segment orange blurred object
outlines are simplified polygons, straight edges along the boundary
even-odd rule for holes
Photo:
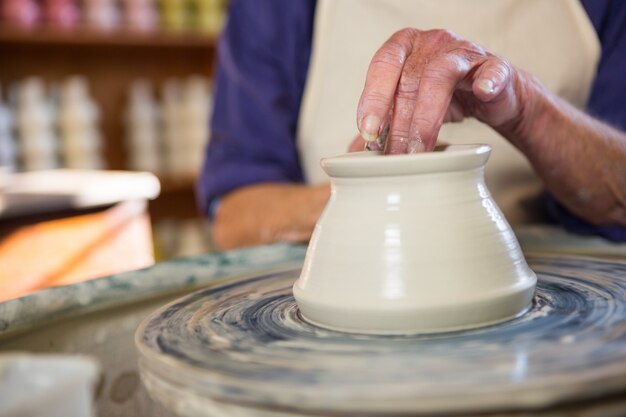
[[[0,301],[16,298],[46,287],[69,284],[116,273],[148,266],[154,263],[150,223],[145,201],[127,201],[94,213],[77,215],[71,217],[35,222],[11,230],[0,239]]]

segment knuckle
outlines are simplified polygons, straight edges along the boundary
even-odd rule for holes
[[[407,27],[397,31],[392,35],[391,39],[395,38],[400,41],[407,43],[412,43],[421,31],[417,29],[409,27]]]
[[[383,45],[379,50],[376,55],[381,55],[379,59],[382,61],[395,64],[397,62],[403,63],[406,58],[407,54],[412,48],[414,42],[420,31],[412,28],[404,28],[394,33]]]
[[[486,70],[486,72],[490,77],[494,77],[503,80],[507,79],[510,75],[512,70],[512,66],[508,61],[498,58],[493,58],[489,59]]]
[[[420,66],[419,58],[414,54],[408,58],[401,71],[397,86],[397,90],[399,94],[415,94],[419,86],[421,71],[423,70]]]
[[[404,47],[397,42],[389,41],[373,57],[371,65],[378,67],[389,67],[396,70],[402,68],[406,58],[406,53]]]
[[[464,58],[453,54],[445,54],[430,62],[424,71],[423,77],[428,79],[430,83],[441,84],[446,84],[448,80],[455,79],[464,74],[468,71],[469,64]]]
[[[483,48],[472,42],[464,41],[452,46],[453,47],[446,53],[458,55],[471,62],[478,61],[487,58],[486,52]]]
[[[427,32],[427,36],[432,44],[438,46],[437,50],[441,54],[447,54],[458,55],[470,61],[475,61],[487,57],[487,53],[485,49],[473,42],[466,40],[454,32],[446,29],[434,29]]]
[[[420,81],[419,77],[416,74],[405,71],[404,70],[398,83],[397,91],[398,95],[403,96],[401,95],[411,96],[416,94],[419,87]]]
[[[456,73],[448,69],[436,66],[430,66],[423,72],[423,81],[429,84],[429,87],[439,89],[449,84],[448,80],[457,78]]]
[[[509,71],[507,67],[502,65],[496,65],[492,70],[495,76],[501,79],[505,79],[509,76]]]
[[[388,99],[386,95],[379,91],[367,91],[363,97],[363,102],[367,102],[370,105],[378,107],[383,107],[387,105]]]
[[[510,68],[512,65],[510,61],[506,58],[496,55],[489,53],[488,52],[489,61],[492,62],[497,63],[499,64]]]
[[[503,58],[497,57],[497,63],[498,61],[500,65],[499,65],[502,69],[504,71],[509,74],[513,71],[513,66],[509,60]]]
[[[440,43],[446,43],[455,42],[463,39],[457,34],[447,29],[433,29],[426,32],[428,37],[433,41]]]

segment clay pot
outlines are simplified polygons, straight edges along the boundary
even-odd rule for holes
[[[360,152],[322,160],[322,167],[331,178],[332,190],[328,204],[317,224],[309,245],[302,273],[292,289],[304,319],[316,325],[346,332],[394,334],[450,331],[497,323],[523,314],[530,306],[537,278],[528,266],[510,226],[491,197],[484,181],[484,166],[492,149],[486,145],[440,146],[435,152],[410,155],[385,156],[372,152]]]

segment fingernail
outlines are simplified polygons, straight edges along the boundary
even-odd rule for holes
[[[373,115],[368,115],[362,120],[360,128],[360,133],[364,140],[369,141],[377,140],[381,122],[380,119]]]
[[[370,151],[381,151],[384,149],[381,145],[378,139],[374,141],[366,141],[365,144],[365,150]]]
[[[493,81],[489,79],[480,79],[477,81],[477,85],[480,90],[486,94],[492,94],[495,90],[495,85]]]

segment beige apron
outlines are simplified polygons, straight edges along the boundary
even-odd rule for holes
[[[391,34],[405,26],[422,29],[447,28],[508,59],[515,65],[537,76],[547,88],[580,108],[585,104],[600,55],[599,40],[579,0],[319,0],[316,13],[312,56],[300,115],[298,147],[306,179],[310,183],[324,182],[328,179],[318,165],[321,158],[343,153],[357,134],[356,110],[369,62],[374,53]],[[522,154],[490,128],[471,118],[461,123],[443,125],[439,140],[449,143],[488,143],[494,148],[487,170],[487,184],[511,224],[528,223],[529,217],[522,201],[539,193],[542,186]]]

